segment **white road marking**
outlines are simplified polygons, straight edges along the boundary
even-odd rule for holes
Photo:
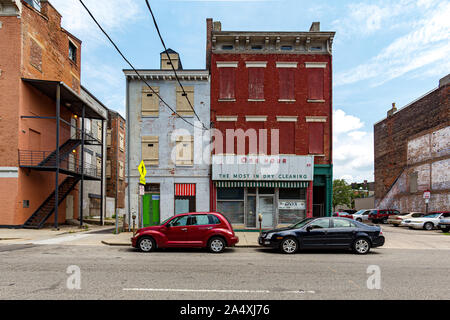
[[[77,240],[88,237],[93,236],[90,234],[74,234],[76,235],[71,235],[60,237],[52,238],[43,240],[31,241],[26,242],[26,243],[37,244],[58,244],[64,242],[72,241]]]
[[[291,293],[298,294],[311,293],[315,293],[315,291],[306,291],[302,290],[294,291],[281,291],[259,290],[229,290],[207,289],[180,289],[158,288],[123,288],[123,291],[137,291],[160,292],[181,292],[204,293],[261,293],[265,294],[276,293]]]

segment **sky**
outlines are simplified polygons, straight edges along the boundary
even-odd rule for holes
[[[321,21],[321,31],[336,31],[333,47],[333,149],[334,178],[351,182],[374,181],[373,124],[385,117],[394,101],[399,109],[438,86],[438,80],[450,72],[450,0],[386,0],[370,1],[330,0],[324,1],[277,0],[149,0],[167,47],[179,52],[185,69],[205,69],[206,17],[222,22],[222,30],[269,31],[308,31],[312,21]],[[77,0],[50,0],[63,16],[62,23],[64,28],[82,40],[82,84],[108,107],[118,111],[125,117],[125,78],[121,70],[128,67],[96,26]],[[144,0],[83,0],[87,6],[136,68],[159,69],[159,54],[163,50]]]

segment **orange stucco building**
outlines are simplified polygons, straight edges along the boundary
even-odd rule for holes
[[[84,166],[80,156],[83,152],[83,145],[101,143],[91,136],[81,132],[83,114],[86,118],[105,120],[105,116],[80,96],[81,52],[81,41],[61,27],[61,14],[47,1],[33,1],[7,0],[0,0],[0,137],[2,142],[0,146],[0,226],[41,227],[46,223],[52,223],[56,226],[68,219],[77,219],[79,214],[81,181],[99,179],[100,173]]]

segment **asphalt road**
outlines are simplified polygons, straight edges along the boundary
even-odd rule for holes
[[[431,249],[424,250],[379,248],[364,256],[355,255],[349,252],[309,252],[283,256],[268,249],[228,249],[224,254],[216,255],[200,250],[168,250],[145,254],[126,247],[53,245],[0,245],[0,299],[141,299],[145,300],[162,299],[207,299],[220,300],[247,299],[251,300],[280,299],[450,299],[449,279],[450,251]],[[67,289],[67,280],[71,275],[66,273],[69,265],[75,265],[80,268],[81,278],[80,289]],[[378,266],[381,273],[381,289],[368,289],[367,282],[370,275],[366,272],[370,265]]]

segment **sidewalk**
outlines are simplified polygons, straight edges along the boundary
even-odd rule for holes
[[[258,240],[259,232],[237,232],[235,233],[239,238],[239,243],[236,244],[236,247],[258,247]],[[132,232],[125,232],[118,235],[113,235],[101,241],[103,244],[113,246],[130,246],[131,242]]]

